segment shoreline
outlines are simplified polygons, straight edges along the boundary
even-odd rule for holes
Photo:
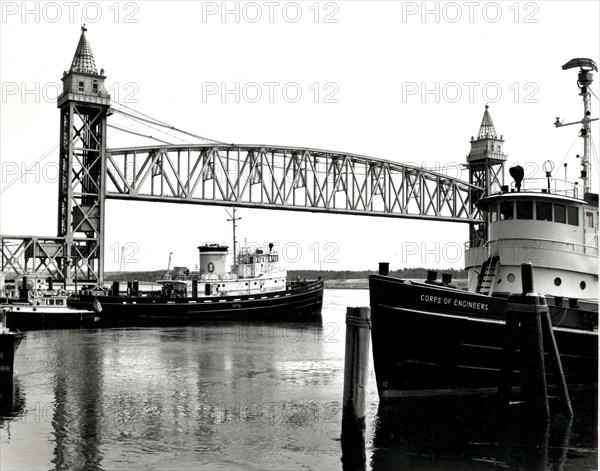
[[[339,280],[324,280],[324,289],[369,289],[369,284],[368,279],[341,279]],[[457,279],[452,282],[456,287],[466,289],[467,285],[467,279]]]

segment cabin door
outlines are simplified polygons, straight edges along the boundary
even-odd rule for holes
[[[593,247],[597,248],[597,234],[595,226],[597,222],[597,217],[593,211],[589,211],[585,210],[584,227],[584,247]]]

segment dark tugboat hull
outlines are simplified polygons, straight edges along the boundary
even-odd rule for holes
[[[73,308],[90,309],[97,308],[99,320],[96,325],[100,327],[111,326],[186,324],[204,320],[288,320],[292,321],[313,320],[320,315],[323,297],[323,281],[319,280],[294,288],[283,291],[239,296],[184,298],[167,298],[148,296],[117,296],[74,295],[69,298],[68,305]]]
[[[440,286],[417,283],[376,275],[370,278],[370,291],[372,314],[372,335],[374,362],[379,394],[382,400],[392,400],[407,397],[421,397],[479,394],[496,394],[499,383],[506,332],[504,319],[507,300]],[[568,308],[551,308],[553,324],[563,323],[553,327],[569,389],[597,387],[598,343],[597,331],[591,326],[598,313],[581,313],[581,318],[589,320],[589,329],[564,327],[564,319],[574,317]],[[554,384],[553,376],[548,373],[549,388]]]
[[[13,329],[23,331],[57,329],[82,328],[90,328],[95,326],[98,316],[95,312],[80,312],[66,309],[61,312],[47,312],[42,309],[34,310],[29,308],[26,310],[18,310],[14,305],[7,315],[7,324]]]
[[[11,332],[7,333],[0,333],[0,376],[3,382],[10,380],[12,380],[14,359],[15,353],[25,334],[21,332]]]

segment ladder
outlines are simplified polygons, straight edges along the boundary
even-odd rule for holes
[[[493,291],[493,284],[496,277],[496,273],[500,258],[499,256],[492,256],[484,262],[482,266],[482,270],[478,278],[478,284],[477,282],[476,292],[482,294],[486,295],[491,296]]]

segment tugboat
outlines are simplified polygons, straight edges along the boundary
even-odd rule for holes
[[[84,310],[68,307],[67,302],[68,296],[66,290],[54,288],[52,277],[45,280],[33,275],[23,275],[15,280],[3,284],[0,295],[0,309],[4,307],[7,311],[7,321],[11,328],[23,331],[28,330],[81,327],[91,327],[99,317],[93,310]]]
[[[160,280],[161,291],[141,292],[137,282],[129,283],[126,296],[120,294],[119,282],[113,282],[110,293],[86,291],[68,297],[68,306],[80,309],[95,309],[100,317],[99,325],[135,325],[185,323],[206,319],[271,320],[315,320],[321,313],[324,283],[321,279],[312,281],[287,281],[287,270],[278,266],[279,256],[270,243],[267,251],[257,248],[242,248],[239,254],[234,255],[236,261],[230,273],[226,271],[227,244],[205,244],[199,247],[199,271],[195,273],[184,267],[175,267],[172,279]]]
[[[486,191],[475,205],[483,217],[483,224],[471,228],[471,237],[465,252],[465,264],[468,275],[468,290],[454,288],[448,275],[437,281],[437,273],[431,271],[426,282],[416,282],[390,277],[384,264],[379,275],[370,276],[370,300],[372,311],[372,335],[374,363],[379,395],[382,402],[405,398],[496,394],[499,386],[506,326],[505,320],[508,295],[521,292],[520,263],[532,262],[536,291],[545,296],[551,315],[553,328],[569,390],[597,389],[598,371],[598,194],[591,193],[590,145],[590,113],[590,86],[596,65],[591,59],[572,59],[562,69],[579,67],[578,84],[584,103],[584,119],[571,124],[581,124],[584,152],[581,158],[581,185],[559,181],[552,176],[553,166],[548,160],[544,165],[547,177],[540,180],[524,179],[523,167],[517,166],[509,169],[514,181],[511,188],[503,184],[503,138],[498,139],[487,106],[478,138],[471,140],[471,152],[467,159],[472,181]],[[547,381],[550,388],[556,386],[555,378],[548,374]],[[556,127],[563,125],[557,117]]]

